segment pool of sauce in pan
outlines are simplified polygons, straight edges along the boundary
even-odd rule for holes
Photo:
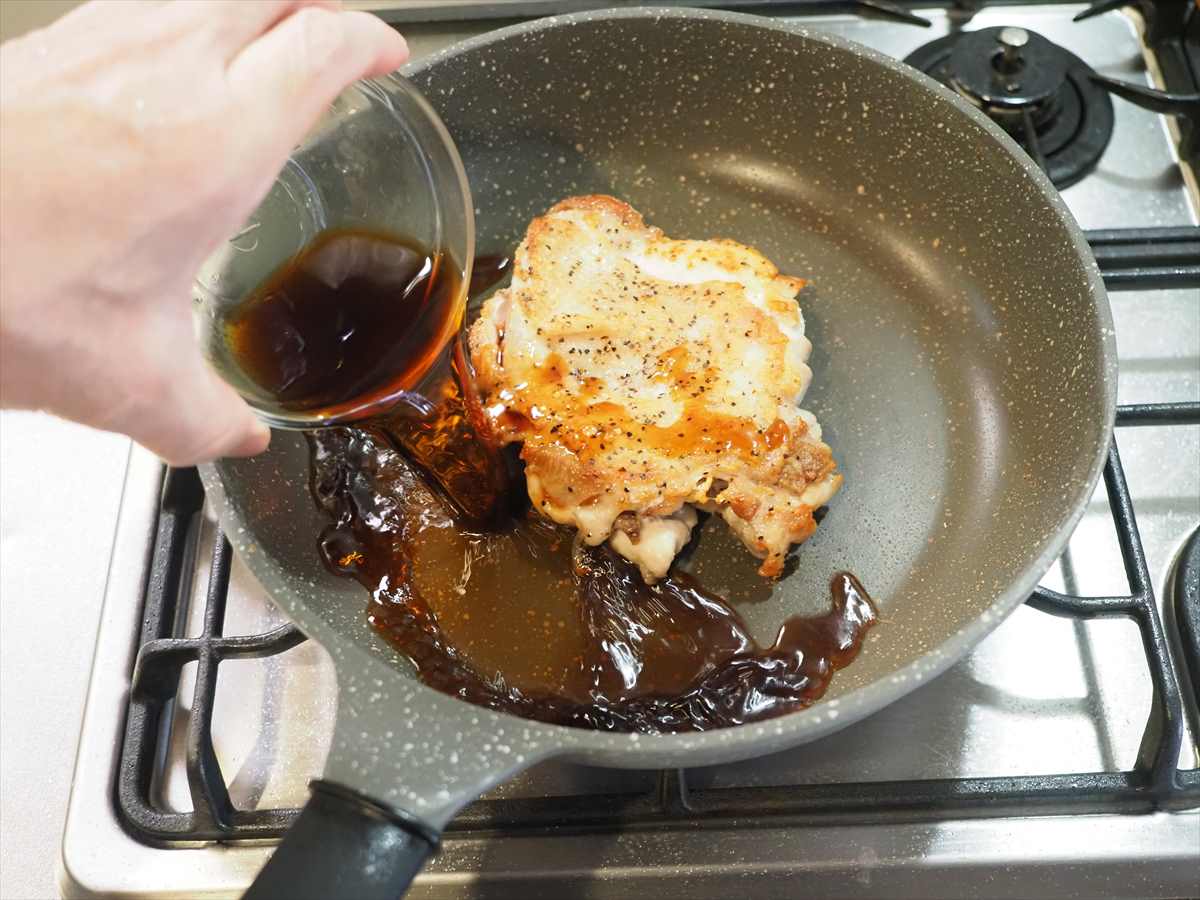
[[[412,661],[425,684],[473,703],[535,720],[592,729],[655,733],[705,730],[769,718],[808,706],[824,693],[835,671],[852,662],[876,616],[870,599],[853,575],[839,572],[831,581],[832,605],[826,613],[785,619],[770,647],[759,646],[737,610],[690,575],[678,572],[652,586],[645,585],[636,567],[608,549],[575,546],[571,530],[547,522],[529,510],[517,511],[506,527],[476,534],[465,530],[385,438],[369,429],[330,429],[311,435],[314,497],[334,522],[319,538],[324,561],[333,571],[355,579],[369,591],[368,619],[377,630]]]
[[[313,496],[332,522],[319,537],[320,552],[331,571],[359,581],[371,594],[366,617],[413,664],[422,680],[442,692],[531,719],[602,730],[653,732],[697,731],[764,719],[808,706],[824,693],[835,671],[852,662],[876,616],[872,602],[852,574],[834,575],[828,612],[786,619],[770,646],[760,646],[733,605],[681,570],[650,587],[635,567],[607,548],[579,546],[571,530],[551,524],[529,510],[518,462],[491,442],[460,339],[446,339],[458,329],[456,268],[444,257],[403,239],[372,232],[343,230],[326,233],[262,284],[227,334],[230,351],[251,379],[290,409],[332,415],[352,409],[374,410],[355,428],[325,428],[310,434]],[[746,563],[743,583],[764,594],[769,586],[751,573],[754,563],[718,522],[699,539],[726,546],[723,555]],[[469,290],[477,296],[508,275],[506,257],[477,258]],[[397,391],[415,391],[419,400],[392,406]]]

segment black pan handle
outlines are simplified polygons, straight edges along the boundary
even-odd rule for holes
[[[310,782],[311,797],[281,843],[245,894],[243,900],[394,900],[402,895],[438,845],[438,831],[407,812],[389,807],[345,786],[321,780]]]

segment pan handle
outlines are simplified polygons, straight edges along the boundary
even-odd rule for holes
[[[335,900],[342,897],[357,900],[395,900],[402,895],[438,845],[440,831],[407,812],[382,804],[351,788],[328,781],[310,781],[310,798],[293,825],[246,893],[243,900]]]

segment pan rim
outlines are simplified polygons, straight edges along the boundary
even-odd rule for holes
[[[860,55],[898,76],[914,81],[936,101],[948,102],[1008,152],[1030,180],[1072,242],[1090,292],[1101,329],[1103,416],[1087,479],[1078,481],[1071,512],[1043,542],[1041,551],[1020,576],[971,621],[911,663],[841,696],[777,718],[699,733],[644,734],[610,733],[537,722],[479,707],[414,682],[414,689],[443,708],[508,729],[516,726],[532,737],[541,758],[552,756],[582,762],[632,768],[716,764],[762,755],[820,738],[878,711],[950,668],[1021,605],[1061,553],[1086,510],[1108,456],[1116,413],[1117,357],[1111,310],[1099,269],[1077,222],[1048,178],[1006,132],[956,93],[918,70],[862,44],[807,26],[744,13],[672,7],[633,7],[571,13],[516,24],[461,41],[401,70],[409,78],[459,55],[526,34],[588,22],[611,20],[666,19],[728,23],[799,35],[804,39]],[[293,603],[281,602],[271,590],[268,595],[307,633],[324,646],[339,645],[339,683],[344,663],[360,664],[375,673],[375,666],[396,674],[384,657],[345,640],[316,615],[306,615],[307,605],[297,597]],[[214,499],[222,524],[242,525],[242,519],[226,498],[217,467],[200,467],[204,485]],[[265,553],[242,555],[255,577],[273,582]]]

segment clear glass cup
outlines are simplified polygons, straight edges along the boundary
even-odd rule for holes
[[[340,410],[336,419],[317,411],[298,412],[283,407],[239,366],[228,344],[229,327],[257,287],[327,229],[358,228],[403,236],[445,256],[440,261],[460,275],[456,327],[464,315],[474,252],[474,218],[468,183],[459,154],[439,117],[410,82],[397,75],[357,82],[346,89],[293,153],[264,200],[243,227],[207,260],[194,280],[194,313],[197,337],[207,358],[221,376],[234,387],[263,420],[273,427],[300,429],[360,420],[406,399],[405,390],[365,406]],[[445,335],[446,346],[454,344],[456,330]],[[425,373],[417,372],[412,380],[419,383]]]

